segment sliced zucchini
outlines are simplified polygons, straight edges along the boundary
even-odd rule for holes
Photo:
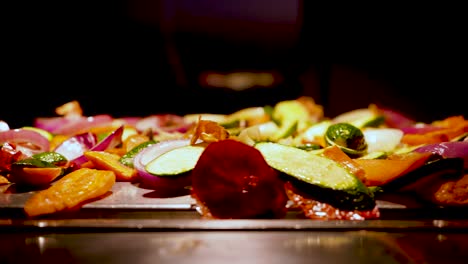
[[[277,103],[274,107],[272,113],[272,117],[275,122],[279,124],[279,129],[275,135],[273,136],[272,141],[276,141],[283,138],[290,136],[297,131],[301,131],[305,129],[309,124],[309,113],[307,108],[303,104],[296,100],[287,100]]]
[[[195,166],[198,160],[205,148],[201,146],[188,145],[186,146],[174,149],[163,154],[151,161],[145,167],[148,172],[154,175],[161,176],[170,176],[179,175],[187,172],[192,170]]]
[[[12,163],[12,166],[19,167],[19,166],[23,167],[42,168],[46,168],[57,167],[57,166],[49,162],[31,157],[29,157]]]
[[[291,136],[297,131],[298,123],[299,122],[292,122],[294,123],[282,124],[275,133],[270,139],[270,140],[274,141],[278,141],[282,139],[287,138]]]
[[[66,157],[59,153],[51,151],[48,151],[39,153],[33,155],[32,158],[45,162],[55,165],[59,165],[68,161]]]
[[[338,163],[332,160],[322,156],[313,154],[307,151],[294,147],[272,142],[261,142],[254,145],[262,154],[269,165],[273,168],[289,176],[288,179],[297,184],[297,186],[321,201],[326,202],[342,209],[357,210],[374,208],[375,204],[373,193],[364,185],[362,181]]]
[[[150,140],[145,142],[144,142],[136,146],[122,156],[119,160],[121,163],[132,168],[134,167],[133,162],[134,158],[140,151],[149,146],[158,142],[154,140]]]
[[[374,110],[370,108],[364,108],[360,109],[356,109],[336,116],[333,120],[336,123],[340,123],[342,122],[349,123],[359,128],[370,127],[377,127],[384,123],[385,119],[383,115]]]

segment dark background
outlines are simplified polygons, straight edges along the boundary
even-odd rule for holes
[[[108,0],[96,1],[77,1],[17,2],[2,5],[3,31],[2,29],[0,119],[7,121],[13,127],[32,124],[34,116],[55,116],[55,107],[72,100],[80,101],[86,115],[109,113],[115,116],[144,115],[166,112],[178,113],[205,112],[230,113],[243,107],[272,104],[278,101],[308,95],[324,106],[326,115],[331,117],[346,111],[367,106],[374,103],[398,110],[416,119],[427,122],[453,115],[468,115],[466,99],[467,81],[466,20],[461,7],[453,6],[408,5],[402,6],[362,6],[337,4],[329,6],[311,1],[269,1],[263,0],[222,1],[208,0],[192,1]],[[205,71],[231,72],[238,71],[278,71],[283,75],[283,81],[270,88],[253,88],[241,92],[203,87],[199,81],[200,73]]]

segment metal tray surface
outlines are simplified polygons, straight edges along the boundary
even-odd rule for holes
[[[120,182],[116,182],[111,190],[111,194],[101,199],[85,204],[83,208],[121,209],[190,209],[194,206],[194,201],[187,192],[178,196],[170,197],[163,193],[158,193],[157,191],[140,187],[138,183]],[[13,184],[0,186],[0,208],[22,208],[28,198],[36,192],[36,190],[17,190]],[[391,197],[387,200],[377,200],[377,204],[381,208],[403,209],[408,208],[419,208],[425,205],[413,199],[405,197],[399,194],[398,196]]]
[[[130,232],[96,233],[82,232],[78,233],[16,234],[3,234],[0,238],[0,260],[4,263],[140,263],[188,263],[192,264],[201,263],[207,264],[212,263],[266,263],[270,264],[299,263],[423,263],[433,264],[437,263],[452,264],[465,263],[468,256],[468,247],[465,234],[405,233],[357,232],[285,232],[241,231],[235,232],[216,231],[212,232]]]
[[[36,191],[30,190],[18,190],[12,185],[0,185],[0,263],[173,263],[373,263],[464,263],[468,256],[468,210],[459,208],[440,208],[428,207],[410,199],[406,200],[399,196],[377,201],[383,219],[358,221],[325,221],[301,219],[297,212],[289,211],[285,219],[203,219],[194,208],[194,200],[187,194],[174,197],[169,197],[150,189],[141,188],[138,184],[119,182],[113,186],[111,194],[101,199],[85,204],[80,210],[63,214],[54,214],[35,219],[27,219],[22,212],[24,203]]]
[[[84,204],[80,210],[69,213],[60,214],[44,217],[50,219],[55,219],[59,218],[68,219],[102,218],[125,219],[131,218],[144,219],[172,219],[176,218],[181,219],[198,219],[201,217],[195,209],[195,202],[188,192],[175,196],[171,196],[154,190],[141,187],[138,183],[121,182],[117,182],[113,187],[110,194],[100,199]],[[402,194],[387,195],[376,201],[381,213],[381,219],[386,220],[431,219],[468,219],[468,212],[467,208],[442,208],[422,203],[412,197],[406,196]],[[32,196],[38,190],[19,190],[15,188],[14,184],[0,186],[0,219],[17,218],[24,218],[23,207],[28,198]],[[298,218],[299,212],[291,210],[286,217],[288,219],[294,219]]]
[[[190,209],[192,206],[194,201],[188,194],[174,197],[168,197],[163,194],[150,189],[141,188],[138,184],[134,184],[127,182],[116,182],[111,190],[111,194],[101,199],[85,204],[83,208],[121,209]],[[0,196],[0,208],[23,208],[24,205],[27,199],[37,191],[31,190],[7,190],[15,187],[12,185],[5,185],[0,187],[0,192],[4,191]]]

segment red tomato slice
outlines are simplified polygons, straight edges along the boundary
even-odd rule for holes
[[[223,219],[275,218],[283,218],[287,212],[286,205],[288,199],[284,187],[284,183],[279,177],[279,173],[268,165],[259,151],[253,147],[232,139],[226,139],[209,144],[200,157],[192,173],[192,192],[197,201],[207,208],[212,217]]]

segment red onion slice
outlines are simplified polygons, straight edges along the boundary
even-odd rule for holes
[[[429,152],[440,155],[445,158],[464,158],[464,168],[468,168],[468,141],[461,141],[459,142],[445,142],[425,145],[414,150],[414,151],[423,153],[425,152]]]
[[[136,129],[141,132],[151,129],[153,132],[158,133],[158,131],[162,131],[170,133],[173,132],[178,132],[185,133],[189,127],[192,123],[187,123],[184,117],[172,114],[165,114],[163,115],[153,115],[146,117],[142,118],[135,123]]]
[[[124,117],[116,118],[115,117],[114,122],[121,122],[123,124],[128,125],[134,127],[136,126],[137,122],[141,120],[142,119],[141,117],[133,116],[126,116]]]
[[[70,161],[83,155],[84,151],[88,150],[97,144],[97,138],[95,134],[90,132],[86,132],[72,137],[66,140],[56,147],[54,151],[66,157]]]
[[[55,134],[73,135],[81,132],[89,130],[91,128],[101,126],[111,125],[114,119],[109,115],[97,115],[86,117],[82,116],[62,117],[44,117],[35,119],[34,126],[48,131]]]
[[[392,110],[383,108],[379,108],[379,109],[384,116],[385,120],[385,122],[389,127],[393,128],[397,128],[401,129],[405,127],[409,127],[415,124],[416,122],[412,119],[407,117],[402,114]]]
[[[171,140],[161,141],[161,142],[151,145],[144,149],[139,152],[134,158],[134,168],[137,169],[140,180],[143,185],[150,188],[160,190],[164,190],[166,189],[179,191],[187,186],[191,184],[190,174],[185,174],[178,176],[173,177],[169,176],[164,176],[160,177],[152,174],[146,171],[145,167],[149,162],[163,154],[171,150],[181,147],[185,146],[190,145],[190,139],[173,139]]]
[[[118,128],[112,132],[105,138],[97,144],[90,149],[90,150],[95,151],[103,151],[108,149],[117,147],[118,145],[122,143],[122,136],[124,131],[124,127],[123,125]]]
[[[16,145],[19,150],[23,152],[24,155],[30,156],[36,153],[44,152],[50,150],[50,143],[48,139],[39,133],[35,131],[27,129],[23,129],[12,129],[0,132],[0,145],[6,142],[12,143]]]
[[[431,125],[427,124],[415,124],[415,125],[404,127],[400,129],[406,134],[423,134],[439,130],[444,129],[444,128]]]
[[[118,128],[112,132],[105,138],[101,141],[89,149],[91,151],[104,151],[115,147],[122,143],[122,135],[124,130],[124,126],[123,125]],[[88,160],[83,154],[73,160],[74,163],[79,166],[81,165]]]
[[[50,132],[52,133],[60,127],[66,125],[70,120],[69,118],[61,117],[39,117],[34,119],[34,121],[33,126]]]

